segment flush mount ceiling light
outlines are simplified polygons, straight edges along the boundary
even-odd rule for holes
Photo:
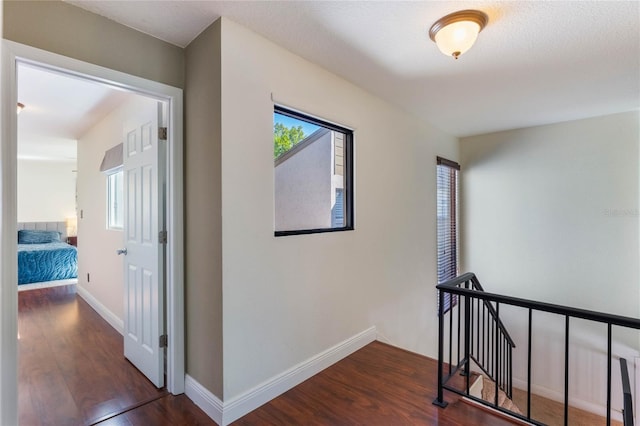
[[[17,114],[21,114],[19,113],[24,109],[25,105],[21,103],[17,103]]]
[[[488,21],[488,17],[485,13],[475,10],[462,10],[445,16],[434,23],[429,30],[429,36],[436,44],[442,53],[448,56],[453,56],[455,60],[462,54],[469,50],[474,43],[479,33],[486,25]]]

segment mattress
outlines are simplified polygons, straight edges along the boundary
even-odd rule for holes
[[[44,244],[18,244],[18,285],[23,284],[46,281],[51,281],[74,278],[77,278],[77,248],[62,242],[53,242]]]

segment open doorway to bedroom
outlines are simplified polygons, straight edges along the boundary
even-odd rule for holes
[[[125,187],[125,156],[132,152],[127,129],[133,117],[146,113],[155,117],[156,128],[167,119],[167,103],[150,97],[30,64],[20,63],[17,68],[17,93],[20,110],[17,121],[18,319],[18,419],[21,424],[39,424],[43,421],[54,424],[91,424],[108,419],[134,406],[167,395],[162,385],[152,383],[125,358],[127,336],[135,332],[132,326],[126,328],[127,313],[135,317],[138,306],[127,312],[130,277],[130,263],[123,255],[132,239],[124,237],[128,229],[143,227],[135,220],[147,221],[136,213],[141,210],[164,230],[164,196],[160,197],[155,212],[134,204],[128,216],[124,203],[135,204],[137,189],[131,178]],[[165,181],[156,181],[159,194],[166,185]],[[143,130],[137,133],[143,146],[145,141]],[[156,136],[152,142],[158,145],[165,143]],[[159,153],[157,159],[163,163],[167,156]],[[157,252],[157,257],[163,257],[164,250]],[[143,192],[151,187],[142,185]]]
[[[0,155],[1,187],[2,199],[1,207],[0,258],[0,315],[2,319],[0,333],[0,343],[3,355],[0,362],[2,403],[0,414],[3,424],[18,424],[18,396],[25,388],[18,386],[19,338],[18,334],[17,235],[17,121],[16,106],[18,102],[18,67],[24,64],[36,66],[48,71],[108,86],[117,90],[143,95],[168,105],[166,113],[167,126],[166,135],[166,187],[161,188],[166,200],[166,234],[162,235],[163,250],[166,254],[165,273],[166,283],[166,335],[155,340],[157,345],[165,341],[166,389],[174,395],[183,394],[185,387],[184,325],[184,299],[183,276],[184,272],[183,241],[183,90],[151,80],[120,72],[7,40],[2,40],[2,105],[2,147]],[[42,375],[35,380],[45,384],[52,379],[43,366],[37,366]],[[68,317],[58,325],[64,328],[67,320],[72,319],[78,313],[71,309]],[[99,347],[99,342],[86,340],[83,345]],[[93,375],[98,374],[98,369],[85,369]],[[82,252],[81,234],[78,243]],[[56,343],[63,346],[68,342],[60,341]],[[65,409],[54,401],[55,407]],[[47,389],[47,394],[53,394],[53,390]]]

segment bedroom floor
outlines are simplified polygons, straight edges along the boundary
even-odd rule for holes
[[[146,419],[145,424],[161,424],[171,419],[171,424],[215,424],[184,395],[175,397],[155,388],[143,375],[123,357],[123,337],[100,317],[86,302],[76,295],[75,285],[19,292],[18,338],[19,361],[18,370],[19,392],[19,421],[21,425],[88,425],[97,423],[115,425],[141,424],[139,420]]]

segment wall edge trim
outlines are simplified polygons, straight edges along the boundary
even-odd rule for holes
[[[229,400],[224,402],[223,426],[229,424],[285,392],[377,339],[376,327],[373,326],[310,358],[253,388]]]
[[[117,331],[122,335],[124,335],[124,321],[117,316],[99,301],[87,290],[79,285],[77,285],[76,290],[78,295],[85,301],[106,321]]]
[[[222,424],[224,404],[217,396],[212,393],[192,377],[187,374],[185,376],[185,395],[190,399],[201,409],[215,422],[219,425]]]
[[[373,326],[361,332],[316,355],[269,379],[257,386],[227,401],[223,402],[193,378],[187,374],[185,378],[185,394],[213,420],[220,425],[225,426],[254,410],[285,392],[372,342],[376,340],[377,336],[376,327]]]

